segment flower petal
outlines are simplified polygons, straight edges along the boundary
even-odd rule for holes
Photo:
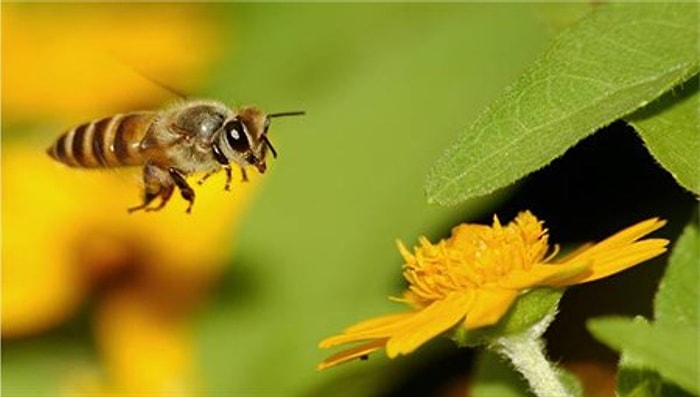
[[[470,290],[462,292],[453,292],[443,299],[434,302],[417,313],[404,323],[398,334],[391,337],[387,343],[386,349],[388,357],[393,358],[400,354],[406,354],[411,352],[427,341],[457,324],[471,309],[474,298],[474,292]]]
[[[612,249],[607,251],[600,251],[595,254],[589,259],[592,263],[591,268],[592,272],[582,277],[574,277],[568,280],[561,280],[559,284],[552,284],[552,286],[579,284],[597,280],[627,269],[649,259],[659,255],[666,251],[666,247],[669,241],[664,239],[647,239],[629,245],[625,247]]]
[[[317,370],[322,370],[356,358],[365,356],[375,351],[384,347],[387,341],[387,338],[383,338],[372,341],[353,348],[342,351],[327,358],[317,365]]]
[[[377,317],[362,322],[349,327],[343,333],[353,333],[367,331],[371,329],[380,330],[387,326],[391,327],[396,324],[406,319],[415,315],[415,311],[409,311]]]
[[[472,329],[488,326],[496,324],[507,311],[518,296],[519,291],[515,290],[499,289],[482,289],[477,292],[471,309],[467,315],[464,324],[465,328]]]
[[[399,251],[401,255],[406,263],[411,263],[415,261],[415,257],[411,253],[405,246],[402,241],[397,239],[396,242]]]
[[[590,260],[587,262],[582,261],[563,264],[537,264],[527,271],[513,271],[498,282],[499,286],[505,289],[521,290],[541,286],[560,286],[564,280],[570,280],[572,277],[583,276],[591,274],[590,269],[593,263]]]
[[[664,226],[667,222],[654,217],[631,226],[598,243],[595,244],[587,249],[580,249],[562,259],[556,262],[563,263],[574,261],[584,260],[592,256],[601,252],[608,251],[631,244],[640,238]]]
[[[159,301],[150,300],[148,296],[138,289],[125,287],[107,294],[98,304],[96,316],[96,340],[100,355],[105,365],[106,374],[125,395],[137,396],[190,395],[198,395],[195,375],[195,348],[186,322],[187,318],[184,314],[176,312],[166,312]]]
[[[322,340],[319,344],[319,348],[326,348],[341,344],[371,339],[386,338],[392,336],[404,327],[417,312],[411,311],[401,313],[382,316],[367,320],[346,329],[342,334],[333,336]]]

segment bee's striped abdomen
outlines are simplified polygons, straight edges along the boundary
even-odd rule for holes
[[[89,168],[101,168],[140,165],[145,162],[139,149],[139,145],[155,119],[155,113],[150,112],[121,114],[80,125],[64,133],[47,151],[50,156],[60,162],[72,167]]]

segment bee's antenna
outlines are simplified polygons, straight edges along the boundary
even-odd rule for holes
[[[262,138],[265,143],[270,150],[274,158],[277,158],[277,153],[276,151],[269,140],[266,135],[263,135]]]
[[[302,115],[306,115],[305,111],[290,111],[288,112],[282,112],[278,113],[268,114],[268,117],[272,118],[279,117],[291,116]]]
[[[289,111],[287,112],[283,112],[268,114],[267,117],[270,118],[290,116],[304,115],[307,113],[304,111]],[[262,138],[265,143],[270,150],[274,158],[278,157],[276,151],[269,140],[266,135],[262,134]]]

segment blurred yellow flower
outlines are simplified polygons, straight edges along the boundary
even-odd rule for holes
[[[70,169],[50,159],[44,151],[64,130],[94,118],[131,110],[145,110],[174,98],[147,78],[186,89],[194,86],[218,56],[222,44],[217,31],[219,20],[199,4],[19,4],[2,4],[2,103],[3,125],[2,187],[2,335],[4,342],[48,331],[71,318],[80,309],[90,307],[101,368],[64,381],[62,395],[198,395],[193,342],[188,331],[191,308],[204,298],[208,286],[221,272],[231,254],[230,237],[258,182],[258,175],[249,172],[250,184],[233,183],[232,192],[224,192],[224,175],[213,176],[203,186],[196,186],[197,205],[191,215],[185,214],[186,203],[177,197],[159,213],[127,214],[126,208],[140,203],[140,169],[107,171]],[[49,125],[53,129],[25,140],[28,132]]]
[[[365,341],[365,343],[333,355],[319,364],[318,369],[324,369],[384,348],[390,358],[410,353],[427,341],[461,322],[466,329],[474,329],[496,324],[508,310],[520,293],[538,287],[561,287],[588,282],[609,276],[663,253],[668,242],[664,239],[639,239],[663,226],[666,222],[655,218],[635,224],[596,244],[589,244],[557,261],[551,261],[556,252],[549,254],[548,236],[540,221],[529,212],[522,212],[506,226],[502,226],[496,216],[491,227],[477,224],[463,224],[453,228],[451,237],[433,245],[424,236],[412,254],[400,241],[399,249],[406,262],[404,276],[410,285],[402,298],[396,299],[410,305],[413,310],[367,320],[345,330],[342,334],[325,339],[319,344],[322,349],[342,344]]]
[[[151,78],[181,89],[191,89],[202,79],[213,59],[217,57],[221,43],[217,34],[217,19],[202,6],[183,4],[93,4],[88,3],[66,4],[30,4],[4,3],[2,11],[2,68],[3,94],[2,109],[4,121],[54,121],[75,124],[123,110],[140,110],[135,108],[153,104],[173,96],[147,79]]]
[[[143,290],[125,288],[111,292],[100,301],[96,314],[96,338],[105,367],[110,369],[109,389],[116,393],[127,395],[162,395],[173,396],[202,395],[197,380],[195,365],[195,351],[188,326],[189,315],[178,308],[168,307],[167,296],[156,297]]]

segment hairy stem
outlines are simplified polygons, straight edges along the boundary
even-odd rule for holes
[[[526,334],[519,334],[501,337],[497,339],[496,343],[490,346],[492,350],[505,357],[512,363],[516,370],[522,374],[529,384],[533,393],[540,397],[550,397],[554,396],[567,397],[576,395],[561,382],[556,369],[552,363],[547,360],[544,350],[544,344],[540,338],[532,338]]]

